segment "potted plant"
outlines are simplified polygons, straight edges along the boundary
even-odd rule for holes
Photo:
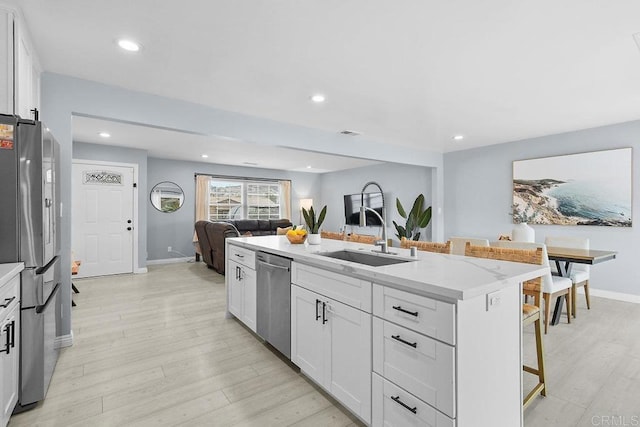
[[[303,207],[302,210],[306,225],[308,229],[309,234],[308,239],[309,244],[320,244],[321,240],[319,232],[320,227],[325,219],[327,207],[326,204],[321,210],[317,218],[313,206],[310,207],[309,210]]]
[[[423,194],[420,194],[415,200],[413,205],[411,211],[407,214],[399,199],[396,197],[396,205],[398,212],[402,218],[406,219],[406,223],[404,227],[399,225],[394,220],[393,223],[397,232],[396,236],[401,240],[403,236],[410,241],[412,239],[416,241],[420,239],[420,229],[425,228],[430,222],[432,214],[432,210],[431,206],[425,209],[423,207],[425,199]]]

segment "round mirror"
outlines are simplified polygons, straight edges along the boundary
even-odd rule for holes
[[[179,209],[182,205],[184,201],[184,193],[181,187],[175,183],[167,181],[163,181],[155,185],[151,190],[150,197],[151,204],[158,210],[162,212],[173,212]]]

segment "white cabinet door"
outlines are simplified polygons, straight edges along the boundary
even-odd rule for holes
[[[40,71],[37,58],[27,30],[23,20],[19,20],[15,33],[16,62],[15,66],[16,80],[15,88],[16,92],[16,113],[24,118],[32,118],[31,110],[35,108],[40,108],[39,103],[39,91]]]
[[[226,275],[228,277],[229,307],[229,311],[253,331],[256,332],[257,307],[256,282],[257,282],[255,270],[244,266],[233,260],[229,260]]]
[[[241,320],[254,332],[256,332],[257,306],[257,287],[256,270],[241,266],[240,266],[240,280],[243,288],[242,301],[242,313]],[[235,273],[235,268],[233,272]]]
[[[0,378],[2,378],[0,386],[0,402],[1,406],[0,421],[0,426],[6,426],[12,413],[18,398],[19,351],[19,339],[20,335],[19,314],[19,305],[14,303],[14,308],[0,325],[1,330],[0,339],[0,351],[4,350],[0,355]],[[7,345],[9,352],[6,352]]]
[[[14,95],[13,83],[14,75],[14,64],[13,60],[14,44],[13,30],[14,24],[14,13],[8,10],[0,8],[0,113],[11,114],[14,112],[14,103],[13,105]]]
[[[330,354],[328,362],[330,367],[325,373],[325,381],[330,392],[344,405],[357,414],[366,422],[370,423],[371,405],[371,315],[333,300],[328,300],[328,320],[326,327],[330,328]]]
[[[234,261],[229,260],[228,265],[228,269],[226,273],[229,285],[228,289],[229,295],[229,310],[237,319],[242,319],[242,311],[244,296],[244,287],[240,278],[240,265]]]
[[[310,378],[322,385],[324,380],[324,365],[326,345],[327,340],[325,336],[329,330],[323,327],[322,312],[322,296],[292,284],[291,289],[291,360]]]
[[[371,315],[293,284],[291,288],[292,336],[292,360],[304,373],[331,393],[338,400],[368,423],[371,415]]]

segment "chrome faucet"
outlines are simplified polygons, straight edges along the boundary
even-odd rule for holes
[[[380,253],[389,254],[387,239],[387,234],[386,223],[383,217],[378,212],[371,208],[364,206],[360,206],[360,215],[359,219],[361,228],[366,226],[366,210],[373,212],[380,220],[382,224],[382,240],[376,241],[375,245],[381,247]],[[383,215],[384,213],[384,207],[383,209]]]

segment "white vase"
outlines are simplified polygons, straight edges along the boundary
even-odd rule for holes
[[[535,242],[535,230],[526,223],[520,223],[515,225],[512,231],[512,240],[518,242],[531,242],[531,243]]]
[[[321,235],[319,234],[314,234],[310,233],[307,237],[307,242],[311,245],[317,245],[321,244]]]

